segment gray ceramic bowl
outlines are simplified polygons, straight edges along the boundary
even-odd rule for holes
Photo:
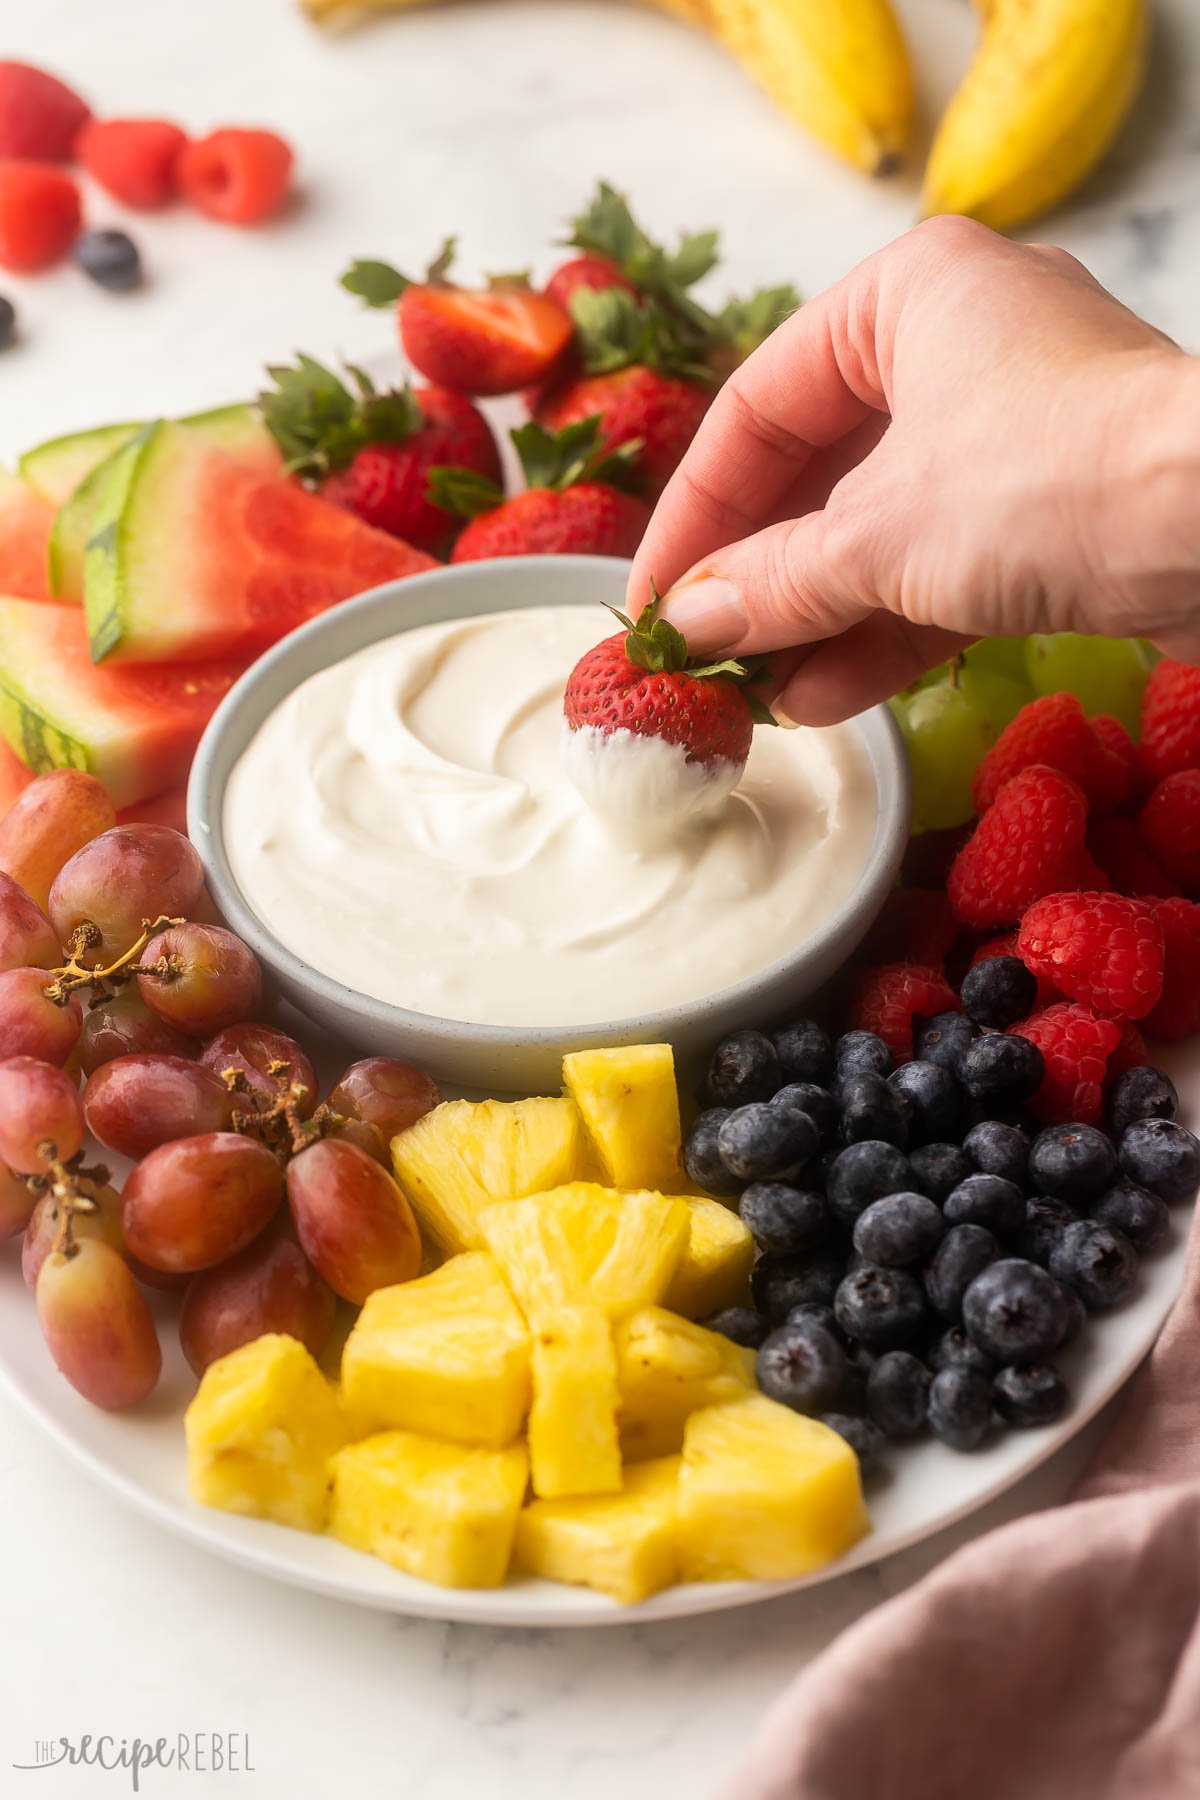
[[[188,790],[188,824],[215,899],[230,926],[251,945],[284,996],[311,1019],[354,1046],[357,1054],[405,1054],[449,1086],[507,1093],[559,1091],[563,1053],[586,1046],[671,1041],[682,1060],[698,1055],[729,1029],[772,1019],[793,1009],[834,973],[867,931],[895,880],[908,833],[910,792],[907,758],[895,723],[884,706],[855,720],[876,778],[877,814],[873,840],[861,877],[840,912],[786,956],[746,980],[688,1004],[590,1027],[498,1027],[447,1020],[410,1011],[356,992],[307,965],[281,945],[245,901],[232,875],[223,837],[223,801],[228,775],[264,720],[289,692],[310,675],[404,629],[443,619],[549,604],[623,604],[627,564],[613,559],[560,556],[507,559],[445,568],[376,589],[317,618],[282,641],[239,680],[210,723],[196,757]]]

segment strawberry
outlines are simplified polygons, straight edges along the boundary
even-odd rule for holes
[[[218,221],[237,224],[255,224],[275,213],[283,203],[290,184],[293,156],[290,146],[278,134],[262,129],[226,127],[185,145],[178,158],[177,175],[180,193],[196,210]]]
[[[567,259],[557,268],[546,282],[542,293],[566,310],[573,294],[581,288],[598,292],[613,287],[621,288],[628,293],[636,295],[637,290],[615,263],[604,255],[586,253]]]
[[[363,371],[349,370],[356,391],[314,359],[301,355],[297,367],[273,366],[269,371],[276,387],[260,397],[260,409],[291,470],[307,479],[324,497],[374,526],[434,555],[446,554],[459,523],[457,515],[429,498],[429,470],[438,465],[454,464],[493,484],[501,479],[500,454],[487,421],[465,396],[432,386],[377,392]]]
[[[661,492],[689,446],[712,398],[712,389],[696,380],[668,374],[637,363],[610,373],[582,376],[543,395],[535,405],[534,419],[554,432],[591,417],[599,417],[605,446],[615,450],[637,440],[640,444],[637,467],[645,491],[653,496]]]
[[[77,185],[67,173],[49,164],[11,160],[0,162],[0,266],[22,274],[36,271],[58,260],[67,251],[80,230],[81,206]]]
[[[431,470],[430,493],[437,505],[469,518],[450,558],[455,563],[527,554],[570,553],[631,556],[649,521],[649,508],[640,498],[622,490],[628,478],[628,456],[604,454],[599,448],[595,421],[587,421],[554,436],[532,421],[511,433],[529,485],[526,491],[507,500],[497,483],[470,470],[442,467]]]
[[[18,61],[0,60],[0,157],[49,162],[69,161],[73,155],[76,136],[89,116],[89,108],[82,98],[57,78],[40,69]]]
[[[470,395],[500,395],[543,381],[568,347],[571,337],[571,315],[555,300],[533,290],[524,276],[498,277],[484,290],[463,289],[447,279],[454,255],[454,239],[449,239],[421,282],[414,282],[381,262],[356,262],[342,278],[342,285],[374,306],[397,304],[401,346],[416,369],[436,384]]]
[[[109,193],[130,207],[150,209],[166,206],[178,192],[177,167],[181,153],[188,140],[185,133],[172,122],[154,119],[92,119],[86,123],[78,137],[76,148],[79,159],[86,171]]]

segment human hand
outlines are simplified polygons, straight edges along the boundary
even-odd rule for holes
[[[1200,365],[1110,296],[1071,256],[1052,247],[1015,245],[962,218],[929,221],[871,258],[785,323],[726,383],[657,507],[630,576],[628,609],[638,611],[653,579],[666,596],[662,609],[698,652],[776,652],[777,709],[801,723],[829,724],[887,696],[964,644],[984,635],[1068,631],[1144,636],[1185,661],[1200,659]]]

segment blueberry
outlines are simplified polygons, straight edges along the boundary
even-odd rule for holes
[[[794,1306],[788,1311],[784,1323],[812,1322],[820,1325],[832,1335],[838,1343],[842,1341],[842,1335],[831,1306],[819,1302],[805,1301]]]
[[[770,1179],[789,1180],[815,1155],[819,1147],[818,1130],[807,1114],[761,1102],[736,1108],[721,1125],[718,1136],[718,1151],[728,1171],[737,1179],[751,1182]]]
[[[1136,1252],[1128,1239],[1119,1231],[1091,1219],[1082,1219],[1066,1227],[1052,1250],[1050,1264],[1051,1274],[1066,1286],[1076,1291],[1089,1311],[1104,1310],[1115,1306],[1128,1297],[1136,1282],[1138,1264]]]
[[[967,1367],[990,1377],[995,1366],[994,1361],[983,1352],[960,1326],[951,1326],[935,1341],[928,1353],[929,1366],[936,1372],[948,1367]]]
[[[821,1415],[821,1422],[845,1440],[854,1452],[864,1475],[871,1475],[882,1466],[885,1450],[885,1436],[871,1420],[832,1411]]]
[[[906,1350],[893,1350],[880,1355],[867,1376],[867,1413],[888,1438],[901,1439],[916,1436],[925,1425],[931,1375],[924,1363]]]
[[[977,1026],[961,1012],[946,1012],[934,1016],[918,1032],[913,1043],[916,1060],[937,1063],[955,1073],[962,1055],[977,1035]]]
[[[885,1041],[875,1033],[862,1030],[852,1030],[842,1035],[834,1045],[835,1065],[835,1088],[852,1076],[864,1073],[874,1073],[885,1077],[892,1071],[893,1061],[891,1052]]]
[[[937,1205],[925,1196],[908,1191],[881,1198],[871,1203],[860,1215],[853,1227],[854,1248],[869,1261],[881,1267],[900,1267],[925,1260],[939,1243],[946,1229],[945,1221]]]
[[[1001,1030],[1026,1018],[1035,1007],[1037,999],[1037,980],[1020,959],[1008,955],[985,959],[968,970],[963,980],[960,995],[964,1013],[981,1026]]]
[[[16,313],[13,304],[5,297],[0,296],[0,349],[5,349],[11,346],[16,337]]]
[[[832,1303],[844,1271],[844,1259],[830,1251],[817,1250],[798,1257],[761,1256],[755,1266],[750,1279],[754,1303],[772,1327],[782,1324],[793,1307],[806,1302],[828,1305]]]
[[[715,1332],[744,1347],[757,1349],[765,1339],[768,1329],[766,1321],[750,1307],[730,1307],[711,1316],[703,1322],[705,1328]]]
[[[973,1174],[958,1185],[946,1199],[943,1210],[946,1219],[951,1225],[972,1224],[983,1226],[1002,1239],[1020,1231],[1025,1215],[1025,1195],[1016,1184],[1001,1177],[988,1174]]]
[[[1167,1075],[1155,1067],[1144,1065],[1125,1070],[1113,1083],[1107,1098],[1108,1121],[1115,1136],[1119,1139],[1134,1122],[1151,1117],[1174,1120],[1178,1111],[1178,1094],[1174,1084]]]
[[[684,1146],[684,1166],[690,1181],[709,1194],[727,1198],[738,1195],[742,1184],[731,1177],[720,1157],[718,1146],[719,1128],[731,1114],[727,1108],[712,1108],[700,1114],[688,1134]]]
[[[841,1344],[819,1324],[810,1319],[782,1325],[767,1337],[756,1355],[756,1373],[759,1389],[769,1397],[799,1412],[812,1415],[828,1410],[836,1404],[845,1383],[847,1364]]]
[[[1090,1215],[1096,1221],[1122,1233],[1141,1254],[1161,1244],[1169,1228],[1169,1215],[1165,1203],[1158,1197],[1125,1177],[1119,1177],[1106,1192],[1093,1201],[1089,1209]]]
[[[987,1434],[992,1422],[991,1388],[987,1377],[975,1369],[960,1365],[952,1365],[939,1370],[933,1377],[928,1398],[928,1422],[935,1436],[949,1447],[959,1451],[968,1451],[976,1448]]]
[[[838,1286],[834,1299],[834,1310],[838,1323],[846,1334],[876,1351],[903,1347],[919,1334],[926,1316],[925,1303],[920,1285],[912,1275],[905,1271],[867,1265],[848,1275]]]
[[[992,1400],[996,1410],[1008,1425],[1016,1427],[1034,1427],[1052,1422],[1060,1417],[1068,1403],[1068,1391],[1058,1371],[1051,1364],[1040,1363],[1029,1365],[1003,1367],[993,1377]]]
[[[935,1143],[921,1146],[910,1152],[909,1159],[916,1189],[940,1204],[958,1184],[973,1172],[973,1166],[964,1149],[954,1143]]]
[[[740,1030],[723,1039],[716,1047],[708,1069],[705,1086],[706,1099],[710,1105],[731,1108],[752,1102],[769,1100],[782,1084],[783,1078],[774,1044],[765,1034],[754,1030]]]
[[[834,1055],[832,1043],[826,1031],[813,1020],[803,1019],[790,1023],[774,1033],[773,1040],[781,1072],[787,1082],[824,1084],[831,1078],[834,1067]]]
[[[826,1191],[828,1203],[835,1214],[844,1224],[851,1225],[870,1202],[887,1194],[909,1190],[912,1186],[910,1165],[903,1153],[890,1143],[874,1140],[854,1144],[841,1151],[834,1159],[828,1171]]]
[[[78,266],[101,287],[116,292],[128,291],[138,287],[142,280],[141,258],[136,245],[125,232],[109,229],[83,231],[75,240],[73,254]]]
[[[957,1321],[961,1318],[963,1296],[974,1279],[1001,1255],[999,1244],[991,1232],[978,1224],[963,1224],[952,1227],[946,1234],[923,1273],[922,1279],[929,1305],[942,1319]]]
[[[912,1141],[919,1144],[955,1138],[961,1135],[962,1093],[954,1074],[939,1063],[913,1061],[899,1067],[888,1079],[891,1086],[906,1096],[911,1105],[910,1136]]]
[[[912,1104],[906,1095],[893,1087],[884,1076],[871,1072],[864,1072],[848,1077],[839,1086],[838,1097],[841,1108],[841,1138],[847,1144],[869,1141],[885,1141],[903,1149],[908,1143]]]
[[[870,1372],[878,1358],[878,1352],[857,1341],[848,1341],[846,1346],[848,1365],[865,1379],[869,1377]]]
[[[965,1135],[978,1124],[993,1122],[1002,1123],[1022,1133],[1028,1146],[1042,1129],[1042,1124],[1024,1102],[1008,1102],[990,1096],[967,1098],[965,1117]]]
[[[1169,1120],[1156,1117],[1135,1122],[1122,1135],[1119,1152],[1120,1167],[1130,1178],[1168,1203],[1190,1199],[1200,1185],[1200,1143],[1191,1132]]]
[[[1011,1124],[995,1119],[989,1119],[973,1125],[962,1140],[962,1147],[976,1171],[998,1176],[1024,1187],[1027,1181],[1030,1141],[1023,1131]]]
[[[959,1080],[970,1096],[992,1103],[999,1101],[1019,1102],[1034,1094],[1041,1085],[1044,1075],[1044,1062],[1040,1049],[1025,1038],[998,1032],[988,1032],[979,1037],[964,1050],[958,1065]]]
[[[1052,1275],[1027,1259],[1007,1258],[992,1263],[973,1280],[963,1297],[963,1320],[966,1330],[979,1347],[999,1363],[1029,1363],[1043,1360],[1059,1346],[1067,1320],[1067,1307],[1061,1288]]]
[[[1089,1125],[1078,1123],[1068,1123],[1048,1127],[1035,1138],[1030,1154],[1029,1179],[1036,1191],[1080,1205],[1104,1191],[1112,1182],[1117,1172],[1117,1159],[1111,1142],[1103,1132]]]
[[[770,1104],[774,1106],[805,1113],[817,1128],[823,1143],[831,1143],[836,1131],[838,1112],[837,1105],[832,1095],[827,1089],[809,1082],[793,1082],[777,1091]]]
[[[761,1249],[783,1255],[799,1254],[819,1244],[830,1234],[831,1220],[822,1195],[777,1182],[757,1182],[747,1187],[741,1197],[738,1209],[740,1215]]]
[[[1048,1267],[1053,1249],[1066,1226],[1076,1221],[1080,1215],[1077,1209],[1065,1201],[1049,1196],[1034,1196],[1026,1202],[1023,1228],[1017,1237],[1021,1255],[1044,1267]]]

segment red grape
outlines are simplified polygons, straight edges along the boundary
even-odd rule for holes
[[[0,1164],[0,1238],[12,1237],[25,1231],[37,1203],[38,1196],[21,1175]]]
[[[422,1250],[418,1231],[409,1204],[392,1177],[364,1152],[349,1142],[327,1139],[310,1146],[293,1159],[287,1167],[287,1194],[301,1245],[319,1272],[338,1295],[359,1305],[376,1289],[411,1279],[419,1272]]]
[[[76,1184],[96,1202],[95,1212],[74,1212],[71,1230],[76,1242],[93,1239],[105,1242],[118,1252],[123,1252],[124,1246],[120,1220],[121,1199],[115,1188],[79,1179]],[[28,1223],[22,1248],[22,1273],[26,1286],[35,1291],[41,1266],[56,1244],[60,1225],[59,1204],[53,1193],[45,1193],[38,1199]]]
[[[52,926],[39,906],[23,888],[7,874],[0,873],[0,972],[21,967],[57,967],[61,961],[60,945]]]
[[[55,1365],[81,1395],[99,1407],[115,1411],[135,1404],[152,1392],[161,1371],[161,1351],[150,1313],[130,1271],[120,1254],[105,1242],[84,1239],[71,1254],[51,1252],[38,1274],[36,1293],[38,1317]]]
[[[116,1058],[134,1054],[163,1054],[189,1058],[194,1056],[195,1047],[192,1041],[157,1017],[143,1001],[134,982],[119,989],[113,997],[90,1007],[84,1014],[79,1046],[79,1062],[85,1077]]]
[[[115,810],[101,782],[79,769],[60,769],[38,777],[24,789],[0,823],[0,869],[13,878],[44,911],[52,885],[60,869],[87,843],[115,824]]]
[[[197,853],[186,837],[164,825],[129,825],[107,830],[78,850],[58,873],[50,893],[48,912],[61,943],[67,944],[76,926],[89,921],[101,936],[87,951],[87,963],[111,962],[124,953],[141,934],[144,921],[188,915],[203,886],[203,870]]]
[[[327,1135],[337,1141],[347,1142],[357,1147],[390,1172],[391,1164],[389,1144],[377,1126],[360,1119],[351,1117],[343,1119]]]
[[[0,973],[0,1057],[29,1056],[61,1066],[71,1054],[79,1039],[83,1021],[82,1009],[76,995],[70,994],[60,1003],[48,997],[47,991],[54,978],[46,969],[19,967]]]
[[[298,1339],[317,1357],[322,1353],[333,1331],[337,1298],[305,1256],[286,1217],[270,1227],[230,1261],[196,1276],[190,1283],[180,1317],[180,1340],[189,1365],[198,1376],[213,1362],[265,1333],[279,1333]]]
[[[353,1063],[342,1075],[330,1095],[329,1104],[336,1111],[375,1125],[387,1140],[410,1127],[440,1103],[442,1096],[433,1081],[417,1066],[401,1059],[373,1057]]]
[[[175,1055],[137,1054],[119,1057],[102,1065],[88,1080],[82,1098],[88,1127],[100,1142],[120,1154],[136,1159],[172,1140],[229,1128],[235,1101],[218,1077],[195,1062]]]
[[[268,1110],[280,1098],[281,1087],[299,1090],[293,1103],[300,1118],[309,1118],[317,1102],[318,1086],[315,1069],[299,1042],[265,1023],[246,1022],[227,1027],[205,1044],[198,1057],[201,1064],[219,1075],[232,1069],[244,1078],[245,1090],[236,1100],[246,1110]],[[279,1080],[270,1073],[271,1064],[284,1064]]]
[[[168,1272],[189,1272],[212,1268],[245,1247],[266,1227],[278,1208],[284,1186],[280,1166],[273,1154],[257,1141],[229,1132],[213,1132],[161,1145],[142,1160],[128,1178],[123,1192],[122,1227],[128,1251],[150,1267]]]
[[[81,1149],[84,1136],[84,1115],[77,1086],[61,1069],[28,1056],[17,1056],[0,1063],[0,1159],[11,1169],[28,1173],[42,1171],[52,1159],[67,1162]]]
[[[139,960],[145,968],[163,962],[164,972],[137,976],[138,988],[148,1008],[168,1024],[195,1037],[204,1037],[249,1018],[261,1000],[262,978],[258,962],[246,945],[223,927],[189,922],[165,929],[150,940]]]

